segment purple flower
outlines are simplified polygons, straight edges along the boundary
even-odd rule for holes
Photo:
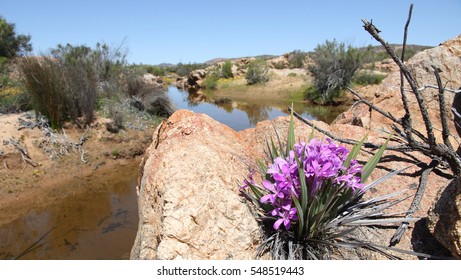
[[[286,229],[287,230],[289,230],[291,226],[291,221],[293,220],[294,221],[298,220],[297,213],[296,215],[297,210],[293,207],[286,211],[280,211],[280,209],[275,210],[277,211],[272,211],[273,216],[279,216],[280,218],[274,223],[273,227],[276,231],[277,230],[279,229],[282,223]]]
[[[278,231],[283,223],[286,230],[290,229],[292,223],[298,220],[297,211],[294,205],[293,196],[300,200],[301,192],[301,180],[298,168],[298,160],[300,165],[299,168],[303,169],[310,200],[324,188],[330,187],[342,188],[343,190],[352,189],[354,192],[363,188],[364,184],[360,183],[360,175],[362,171],[362,167],[356,160],[352,160],[348,168],[343,166],[349,152],[345,147],[337,145],[330,139],[326,139],[326,143],[313,139],[307,144],[304,142],[294,144],[294,149],[290,152],[286,158],[278,157],[268,167],[265,176],[266,180],[261,183],[267,192],[261,197],[260,202],[270,204],[274,207],[268,214],[278,218],[272,227]],[[248,179],[244,181],[244,187],[250,183],[255,186],[251,173]]]

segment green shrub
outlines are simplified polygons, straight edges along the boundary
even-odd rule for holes
[[[16,34],[15,28],[15,24],[9,23],[0,15],[0,57],[13,58],[20,54],[27,52],[32,51],[32,46],[30,42],[32,36],[28,35],[20,35]]]
[[[2,114],[22,112],[27,111],[31,109],[30,104],[29,96],[26,92],[22,91],[20,91],[16,93],[9,93],[4,91],[0,91],[0,113]]]
[[[69,120],[79,125],[90,124],[94,118],[94,111],[99,91],[112,88],[111,84],[118,84],[125,64],[125,56],[120,48],[112,49],[106,45],[97,43],[95,50],[85,46],[59,45],[51,51],[51,56],[46,55],[41,57],[25,57],[19,60],[19,69],[24,80],[24,84],[32,98],[32,105],[34,109],[48,118],[53,128],[61,128],[64,121]]]
[[[367,71],[365,72],[361,72],[356,74],[353,79],[353,82],[357,84],[363,85],[380,84],[382,81],[386,76],[387,75],[379,74],[375,74]]]
[[[165,76],[165,69],[162,68],[158,66],[147,66],[147,70],[146,68],[147,73],[154,74],[152,75],[159,76]]]
[[[201,87],[205,89],[216,89],[219,81],[220,77],[218,74],[214,73],[209,73],[203,81]]]
[[[221,68],[221,77],[224,78],[233,78],[232,67],[232,62],[230,61],[225,61]]]
[[[340,91],[339,91],[341,87],[347,86],[350,82],[355,72],[361,65],[362,56],[358,49],[348,46],[343,43],[339,43],[335,40],[331,41],[327,41],[323,44],[317,46],[314,53],[310,56],[315,63],[309,65],[308,70],[312,73],[317,94],[314,98],[322,104],[330,104]]]
[[[289,67],[292,68],[303,68],[304,66],[304,62],[306,58],[307,54],[306,52],[302,52],[301,50],[295,50],[289,54],[288,59]]]
[[[265,83],[265,82],[269,81],[269,74],[268,76],[269,69],[267,65],[266,61],[265,61],[261,59],[257,59],[252,61],[248,64],[246,75],[247,84],[252,85],[252,84]]]

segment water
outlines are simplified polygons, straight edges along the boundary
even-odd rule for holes
[[[135,239],[138,223],[137,200],[135,187],[137,183],[138,168],[139,162],[134,162],[128,165],[109,170],[98,170],[91,176],[84,178],[73,179],[72,182],[66,182],[59,191],[66,192],[65,198],[57,199],[41,209],[33,209],[28,214],[0,227],[0,259],[18,258],[23,259],[59,260],[66,259],[129,259],[129,255]]]
[[[176,106],[176,109],[187,109],[197,113],[203,113],[208,115],[214,119],[238,131],[255,126],[259,122],[265,120],[271,120],[277,117],[288,115],[288,107],[293,103],[289,101],[267,100],[241,98],[232,100],[228,99],[221,102],[215,102],[210,98],[205,95],[199,95],[180,90],[175,87],[169,87],[167,93]],[[340,113],[342,108],[333,107],[307,106],[303,102],[298,102],[293,104],[296,111],[309,120],[321,120],[330,123]]]
[[[0,259],[9,259],[13,258],[32,259],[128,259],[136,234],[138,223],[137,199],[135,187],[137,183],[138,169],[138,162],[135,161],[128,165],[109,170],[97,170],[90,177],[73,179],[68,182],[63,182],[63,187],[56,191],[64,193],[60,198],[50,202],[39,209],[32,209],[29,213],[6,224],[0,226]],[[289,101],[255,100],[245,98],[215,102],[203,95],[191,94],[179,90],[175,87],[169,87],[168,94],[178,109],[186,109],[200,113],[204,113],[238,131],[254,126],[260,121],[288,115],[287,107],[291,105]],[[340,113],[341,108],[331,107],[309,107],[302,103],[294,103],[294,109],[308,119],[319,119],[329,123]]]

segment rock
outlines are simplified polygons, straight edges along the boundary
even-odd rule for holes
[[[254,259],[254,250],[260,240],[259,227],[244,200],[239,194],[238,185],[247,174],[247,161],[252,158],[250,149],[236,132],[205,115],[179,110],[158,128],[154,136],[154,141],[148,149],[144,162],[142,178],[139,191],[139,213],[140,219],[138,233],[131,255],[131,259]]]
[[[455,258],[461,259],[461,178],[456,178],[451,181],[446,188],[441,190],[437,196],[435,202],[429,211],[428,218],[428,227],[430,231],[438,241],[452,253]]]
[[[143,75],[142,80],[143,80],[145,84],[152,86],[160,87],[163,85],[163,81],[161,78],[149,73],[147,73]]]
[[[258,225],[238,191],[238,185],[247,176],[248,166],[263,158],[267,139],[277,139],[275,131],[285,140],[287,132],[289,117],[281,117],[274,120],[261,122],[254,128],[236,132],[204,115],[182,110],[176,112],[158,128],[153,137],[154,141],[146,153],[141,175],[138,201],[140,222],[135,244],[131,255],[132,259],[255,259],[254,249],[260,244],[260,238]],[[339,137],[346,138],[360,138],[368,133],[368,140],[376,143],[383,143],[385,135],[356,126],[341,124],[330,126],[322,122],[314,121],[315,126],[331,132]],[[412,160],[427,162],[431,160],[414,152],[407,158],[400,154],[387,151],[386,155],[395,160],[383,162],[371,175],[371,180],[376,180],[389,172],[411,164]],[[418,176],[399,175],[391,178],[366,195],[365,199],[397,191],[418,182]],[[448,181],[432,173],[429,177],[427,189],[419,210],[415,213],[415,217],[424,217],[433,201],[438,190]],[[311,128],[296,120],[295,125],[295,134],[298,141],[306,141],[310,135]],[[379,244],[387,244],[394,233],[394,229],[381,229],[372,241]],[[410,229],[399,246],[400,249],[412,250]],[[411,203],[410,199],[391,210],[397,212],[406,211]],[[363,252],[353,258],[377,259],[383,257]],[[360,155],[359,160],[367,160],[371,156],[365,152]],[[419,168],[415,166],[407,170],[407,174],[418,172]],[[315,137],[322,139],[323,135],[315,131]]]

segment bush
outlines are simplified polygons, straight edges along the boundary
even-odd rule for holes
[[[230,61],[225,61],[221,68],[221,77],[224,78],[233,78],[232,67],[232,62]]]
[[[379,74],[375,74],[371,72],[365,71],[367,72],[361,72],[355,75],[353,79],[353,82],[357,84],[363,85],[380,84],[382,81],[386,76],[387,75]]]
[[[147,66],[147,70],[146,68],[147,73],[154,74],[152,75],[159,76],[165,76],[165,69],[162,68],[158,66]]]
[[[356,70],[360,67],[362,55],[357,49],[350,46],[347,46],[343,43],[337,43],[336,40],[330,41],[327,40],[323,45],[318,45],[311,57],[315,64],[309,65],[308,69],[311,73],[314,79],[314,86],[318,94],[315,98],[317,100],[322,104],[331,104],[333,100],[339,93],[340,88],[348,85],[350,82]]]
[[[90,124],[94,118],[94,110],[96,103],[99,89],[112,88],[111,83],[118,83],[125,64],[124,55],[120,48],[113,50],[106,45],[97,43],[95,50],[85,46],[60,45],[51,51],[51,56],[33,57],[25,57],[19,60],[19,69],[23,77],[25,86],[32,98],[32,105],[34,109],[48,118],[53,128],[61,128],[64,121],[69,120],[79,125]]]
[[[306,59],[307,53],[303,52],[300,50],[295,50],[289,54],[288,59],[289,67],[292,68],[303,68],[305,59]]]
[[[264,83],[270,80],[268,75],[269,69],[267,65],[266,61],[265,61],[261,59],[257,59],[252,61],[248,64],[246,75],[247,84],[251,85],[253,84]]]
[[[203,81],[201,87],[205,89],[216,89],[220,78],[218,74],[212,72],[210,73],[209,73]]]
[[[9,23],[0,15],[0,57],[12,58],[22,53],[32,51],[32,46],[30,42],[32,36],[26,35],[17,35],[15,29],[15,24]]]

